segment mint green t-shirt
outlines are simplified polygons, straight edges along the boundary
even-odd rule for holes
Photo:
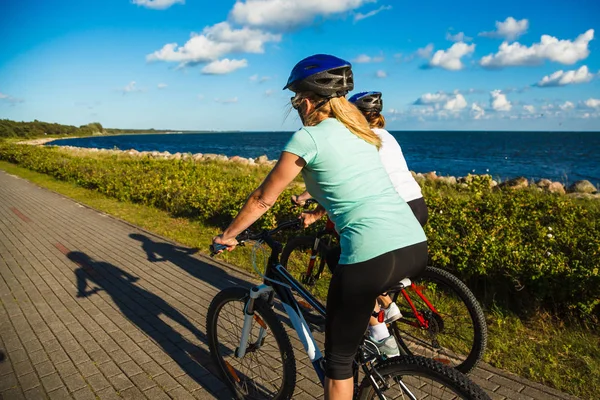
[[[306,163],[302,173],[308,191],[326,210],[340,235],[341,253],[340,264],[351,264],[365,261],[393,250],[426,241],[425,233],[407,204],[396,192],[382,164],[376,147],[357,137],[336,119],[330,118],[323,121],[316,126],[304,127],[295,133],[286,145],[284,151],[292,153],[304,159]]]

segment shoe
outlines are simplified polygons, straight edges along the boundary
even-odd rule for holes
[[[391,335],[386,338],[379,341],[374,340],[372,337],[369,337],[369,341],[371,341],[378,349],[380,354],[386,356],[387,358],[399,356],[400,352],[397,342],[393,335]]]
[[[388,324],[397,320],[401,318],[403,316],[402,315],[396,303],[391,303],[388,307],[387,309],[383,307],[384,313],[385,323]]]

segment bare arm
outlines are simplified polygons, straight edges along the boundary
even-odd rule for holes
[[[234,238],[260,218],[265,212],[273,206],[278,197],[300,172],[306,163],[303,159],[294,154],[283,151],[277,163],[263,182],[249,197],[242,209],[229,226],[220,237],[215,238],[215,243],[223,244],[233,247],[237,244]]]

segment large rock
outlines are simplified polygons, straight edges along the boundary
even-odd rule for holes
[[[597,192],[598,190],[597,189],[590,181],[586,180],[579,180],[581,181],[577,181],[570,186],[569,187],[567,191],[570,193],[585,193],[592,194]]]
[[[547,179],[542,179],[537,182],[536,181],[536,186],[537,186],[544,189],[548,189],[549,186],[553,183],[551,180]]]
[[[553,193],[564,194],[566,193],[564,186],[559,182],[551,182],[549,186],[546,188],[549,192]]]
[[[208,154],[204,154],[203,159],[206,160],[213,160],[217,159],[218,155],[216,154],[210,153],[206,153]]]
[[[438,178],[437,174],[436,176],[436,171],[432,171],[428,172],[424,175],[425,179],[432,180],[437,180]]]
[[[437,178],[438,181],[449,185],[454,185],[458,182],[457,181],[456,177],[452,176],[442,176]]]
[[[255,159],[255,163],[261,165],[270,163],[269,162],[269,160],[267,156],[265,155],[261,155]]]
[[[529,184],[528,180],[524,177],[519,177],[508,180],[499,185],[500,187],[512,189],[521,189],[526,188],[530,185]]]

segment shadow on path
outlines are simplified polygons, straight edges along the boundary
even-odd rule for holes
[[[218,399],[230,395],[219,380],[214,376],[215,370],[212,365],[209,352],[195,344],[173,328],[171,324],[176,323],[192,334],[201,342],[206,345],[207,341],[206,336],[189,320],[180,312],[160,297],[134,284],[139,278],[134,276],[112,264],[96,260],[81,252],[70,252],[66,256],[80,267],[75,272],[77,280],[78,297],[87,297],[102,290],[109,294],[124,316],[142,330],[151,338],[191,377],[204,387],[215,393],[219,390]],[[90,283],[96,284],[98,287],[91,287]]]
[[[149,237],[142,234],[132,233],[130,237],[141,242],[142,249],[146,252],[148,261],[153,262],[162,262],[167,261],[172,263],[184,270],[192,276],[213,286],[219,290],[234,285],[251,288],[251,284],[247,281],[233,276],[220,268],[204,262],[199,259],[191,256],[199,250],[175,245],[170,243],[154,241]]]

